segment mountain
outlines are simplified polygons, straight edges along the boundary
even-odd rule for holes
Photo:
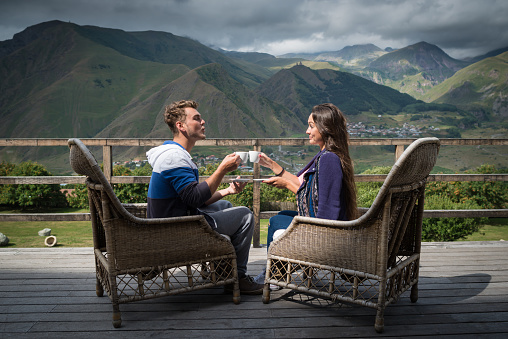
[[[230,78],[225,82],[235,90],[222,89],[235,97],[223,100],[242,103],[239,93],[254,100],[257,96],[249,90],[250,86],[268,78],[270,71],[251,63],[246,66],[192,40],[174,36],[168,33],[154,32],[127,33],[122,31],[53,21],[30,27],[10,40],[0,43],[0,74],[3,80],[0,85],[0,117],[4,123],[0,127],[0,134],[4,137],[70,137],[93,137],[102,135],[115,136],[114,130],[124,136],[141,137],[153,132],[155,121],[169,98],[191,97],[198,101],[204,101],[210,93],[191,88],[168,86],[197,67],[212,64],[219,65]],[[211,137],[235,137],[242,129],[238,126],[231,126],[226,130],[209,129]],[[136,115],[143,116],[140,123],[120,128],[114,122]],[[276,116],[289,113],[277,107],[277,112],[262,98],[258,98],[263,104],[264,113]],[[211,114],[224,109],[225,102],[216,100],[208,105]],[[236,113],[239,119],[250,124],[252,113],[239,108]],[[278,136],[261,130],[252,129],[260,136]],[[175,89],[170,95],[161,92],[165,87]],[[284,127],[280,126],[280,132],[290,125],[284,123]]]
[[[206,122],[206,133],[208,137],[246,137],[251,138],[263,136],[268,137],[278,137],[291,136],[294,132],[303,129],[303,124],[299,122],[295,115],[286,108],[260,96],[250,89],[233,79],[222,65],[214,63],[201,66],[189,71],[180,77],[157,90],[149,97],[144,100],[135,102],[125,108],[120,115],[100,132],[96,137],[138,137],[161,138],[168,137],[169,131],[163,120],[164,107],[174,101],[184,98],[195,98],[200,104],[198,109],[202,114]]]
[[[373,81],[393,88],[403,93],[408,93],[416,98],[420,98],[429,89],[450,77],[457,71],[469,65],[469,62],[453,59],[438,47],[425,42],[421,42],[416,44],[387,53],[373,61],[364,69],[355,73]]]
[[[333,62],[343,68],[353,69],[365,67],[372,61],[387,53],[373,44],[365,44],[363,45],[359,45],[347,46],[340,50],[336,51],[313,53],[292,53],[279,56],[282,58],[300,58],[313,61]]]
[[[302,65],[280,71],[256,89],[256,92],[265,97],[286,107],[297,115],[305,125],[312,107],[318,103],[333,102],[348,116],[357,115],[363,112],[369,112],[375,115],[396,114],[405,106],[417,103],[417,100],[406,94],[402,94],[388,87],[379,85],[355,75],[346,72],[336,71],[328,69],[314,70]]]
[[[266,53],[248,52],[242,52],[228,51],[220,50],[227,56],[235,59],[239,62],[250,62],[263,67],[270,71],[273,74],[282,69],[290,68],[296,65],[304,65],[313,69],[322,69],[329,68],[327,69],[341,70],[338,65],[323,61],[315,61],[302,58],[296,58],[287,57],[289,58],[277,57]]]
[[[466,59],[464,60],[470,63],[475,63],[487,58],[493,57],[501,54],[508,51],[508,47],[504,47],[504,48],[497,49],[489,52],[485,54],[471,58]]]
[[[449,56],[437,46],[429,44],[425,42],[421,42],[410,46],[388,53],[376,59],[369,64],[368,70],[375,71],[386,75],[393,80],[402,80],[404,76],[422,73],[424,77],[432,81],[440,82],[453,75],[456,71],[466,67],[470,63],[454,59]]]
[[[441,138],[459,134],[456,125],[463,130],[479,123],[466,111],[472,111],[484,122],[506,116],[505,55],[485,59],[459,71],[467,62],[454,60],[435,46],[423,43],[387,53],[372,45],[349,46],[338,52],[320,53],[323,57],[354,61],[359,65],[375,54],[383,54],[365,68],[341,68],[337,62],[308,60],[300,58],[278,58],[265,53],[245,53],[214,50],[193,40],[161,32],[131,32],[52,21],[29,27],[9,40],[0,43],[0,138],[26,137],[47,138],[137,137],[170,138],[171,134],[162,119],[165,106],[173,101],[186,98],[196,100],[206,122],[207,138],[278,137],[303,136],[309,113],[314,105],[324,102],[332,102],[345,112],[349,121],[367,123],[384,128],[395,128],[406,123],[425,129],[427,125],[437,125]],[[37,158],[56,162],[67,157],[67,150],[46,147],[42,149],[17,149],[14,155],[8,155],[6,148],[0,149],[0,157],[14,162]],[[424,87],[424,75],[437,84],[443,79],[450,78],[424,99],[433,104],[427,104],[387,86]],[[447,134],[451,127],[455,128],[454,134]]]
[[[497,121],[502,122],[506,125],[506,120],[508,117],[508,84],[507,80],[508,68],[508,51],[504,53],[484,59],[458,71],[451,77],[433,88],[424,96],[425,100],[430,102],[443,103],[455,105],[460,108],[473,112],[477,117],[483,120],[487,118]]]

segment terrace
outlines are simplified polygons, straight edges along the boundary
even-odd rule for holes
[[[95,269],[92,248],[80,248],[0,249],[0,334],[4,337],[60,337],[75,336],[79,337],[106,336],[127,338],[141,335],[172,337],[307,337],[402,337],[417,336],[483,337],[505,337],[508,332],[508,269],[508,245],[504,241],[483,242],[424,243],[422,250],[418,303],[410,304],[408,291],[401,297],[398,303],[388,306],[385,315],[385,330],[381,335],[375,332],[373,326],[375,310],[337,303],[284,290],[273,292],[270,304],[266,305],[261,302],[261,296],[243,296],[240,305],[234,305],[220,288],[122,305],[123,325],[119,330],[111,326],[111,303],[107,297],[99,298],[95,296]],[[162,140],[128,139],[83,139],[87,145],[102,146],[105,174],[112,183],[148,183],[148,177],[112,177],[112,146],[151,146],[160,144]],[[261,245],[259,237],[259,218],[266,217],[275,212],[261,212],[259,208],[259,183],[254,183],[254,211],[258,224],[249,264],[251,275],[260,272],[266,259],[266,249]],[[305,145],[306,139],[213,139],[202,142],[214,146],[250,146],[257,151],[264,145]],[[43,183],[83,183],[84,177],[0,177],[0,184]],[[426,217],[469,216],[508,217],[508,210],[460,210],[456,211],[426,211]],[[89,220],[89,213],[57,215],[46,214],[30,215],[0,215],[0,220]],[[493,175],[432,175],[429,180],[442,181],[507,181],[508,174]],[[66,145],[67,139],[0,139],[0,146],[35,146]],[[373,145],[396,145],[396,157],[413,139],[353,139],[351,143]],[[441,145],[508,145],[507,139],[443,139]],[[384,181],[384,175],[356,176],[357,181]],[[260,178],[259,166],[254,165],[253,178]]]
[[[375,310],[346,304],[332,303],[327,300],[283,290],[272,292],[272,301],[266,305],[262,303],[261,296],[242,296],[241,304],[234,305],[230,295],[224,295],[222,288],[212,289],[121,305],[123,323],[121,328],[114,329],[111,323],[111,303],[107,296],[100,298],[95,295],[95,272],[93,248],[0,249],[0,337],[5,338],[22,338],[26,337],[51,338],[60,337],[93,338],[101,337],[116,338],[160,337],[171,338],[203,337],[216,338],[298,338],[357,337],[366,338],[389,337],[403,337],[495,338],[507,338],[508,328],[508,242],[456,242],[452,243],[423,243],[422,250],[418,303],[409,302],[409,292],[404,293],[398,302],[387,307],[385,314],[385,331],[381,334],[375,333],[374,326]],[[252,248],[248,270],[253,274],[259,273],[266,258],[266,248]]]

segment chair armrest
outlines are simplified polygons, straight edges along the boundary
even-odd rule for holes
[[[107,251],[118,270],[127,269],[131,267],[144,267],[162,265],[173,265],[200,260],[204,258],[235,254],[234,248],[230,241],[213,230],[202,215],[178,217],[146,219],[134,217],[127,219],[113,219],[105,221]]]
[[[271,243],[268,254],[269,258],[273,256],[298,260],[323,265],[342,267],[376,274],[376,262],[380,255],[380,239],[381,219],[366,220],[361,218],[353,221],[336,221],[324,219],[304,217],[295,217],[286,231]]]
[[[123,207],[130,213],[135,216],[139,218],[146,218],[147,212],[147,203],[122,203]]]

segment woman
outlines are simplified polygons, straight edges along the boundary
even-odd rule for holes
[[[268,157],[264,153],[260,154],[260,165],[270,168],[276,175],[262,182],[276,187],[288,189],[297,194],[298,213],[291,211],[283,211],[269,220],[267,247],[269,247],[275,231],[287,229],[295,215],[335,220],[352,220],[357,218],[356,188],[354,180],[353,165],[348,149],[349,141],[345,116],[334,104],[326,103],[314,107],[308,119],[308,128],[306,132],[309,136],[310,144],[319,146],[320,150],[308,164],[296,175],[287,172],[284,168]]]

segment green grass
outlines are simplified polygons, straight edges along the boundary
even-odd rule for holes
[[[47,228],[51,228],[51,234],[57,238],[57,244],[53,247],[89,247],[93,246],[92,237],[92,230],[90,222],[84,221],[79,222],[73,221],[62,221],[60,222],[4,222],[0,223],[0,232],[6,235],[9,239],[9,243],[6,248],[36,248],[45,247],[45,236],[38,236],[38,231]]]
[[[51,234],[57,238],[57,244],[53,247],[93,247],[91,223],[87,221],[78,222],[74,221],[63,221],[57,222],[51,221],[47,222],[35,222],[17,221],[15,222],[0,222],[0,233],[5,234],[9,239],[9,243],[6,248],[32,248],[45,247],[45,237],[38,235],[38,231],[47,228],[51,229]],[[85,209],[61,208],[48,210],[46,209],[42,211],[34,209],[26,210],[12,210],[4,206],[0,208],[0,213],[85,213],[89,211]]]
[[[496,241],[503,240],[508,241],[508,218],[492,218],[488,220],[488,224],[483,225],[479,231],[469,236],[464,239],[466,241]]]
[[[54,247],[89,247],[93,246],[92,239],[92,231],[90,222],[61,221],[63,222],[0,222],[0,232],[6,235],[10,240],[7,248],[38,248],[45,247],[44,243],[45,237],[38,236],[38,231],[48,227],[52,230],[51,234],[57,238],[57,245]],[[508,218],[491,218],[488,223],[482,226],[479,232],[467,237],[464,241],[491,241],[508,240]],[[268,219],[260,219],[260,244],[266,244],[268,223]],[[8,211],[4,210],[0,213],[13,213],[13,211]],[[73,210],[73,212],[83,212],[83,210]]]

